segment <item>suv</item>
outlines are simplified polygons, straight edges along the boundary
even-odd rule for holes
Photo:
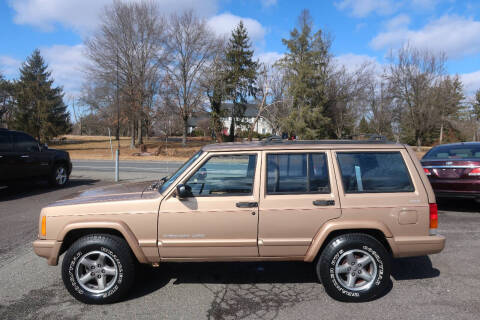
[[[8,184],[20,180],[40,178],[47,179],[52,186],[62,187],[67,183],[72,169],[72,164],[68,152],[60,150],[50,149],[45,145],[40,145],[39,142],[29,135],[23,132],[0,129],[0,184]]]
[[[444,249],[445,238],[436,234],[438,216],[434,193],[420,163],[410,147],[383,141],[370,142],[356,141],[269,141],[216,144],[205,146],[170,177],[149,185],[143,183],[121,184],[85,191],[54,203],[43,209],[40,214],[38,239],[33,244],[36,254],[47,259],[49,265],[56,265],[60,254],[66,252],[62,264],[62,277],[65,285],[74,298],[87,303],[111,303],[126,295],[134,280],[136,262],[158,266],[161,262],[298,260],[313,263],[316,274],[330,296],[341,301],[364,301],[374,299],[384,292],[390,280],[391,258],[423,255],[437,253]]]

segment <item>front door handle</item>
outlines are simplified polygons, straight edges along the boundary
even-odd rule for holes
[[[241,208],[254,208],[258,207],[258,203],[256,202],[237,202],[236,205],[236,207]]]
[[[31,156],[27,155],[22,155],[21,158],[28,158]]]
[[[335,200],[314,200],[313,203],[313,205],[318,206],[334,206],[335,204]]]

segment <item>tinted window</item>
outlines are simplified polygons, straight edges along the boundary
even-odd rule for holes
[[[463,145],[449,146],[447,145],[435,147],[430,150],[424,157],[424,159],[480,159],[480,144],[476,144],[472,145],[468,144]]]
[[[38,143],[35,139],[28,135],[23,133],[16,133],[14,134],[15,138],[15,151],[22,152],[34,152],[39,151],[39,148]]]
[[[7,133],[0,133],[0,152],[8,152],[13,151],[13,146],[10,140],[9,134]]]
[[[313,153],[309,154],[267,154],[267,194],[313,193],[330,193],[330,186],[329,182],[327,162],[325,153]]]
[[[244,195],[252,194],[254,180],[256,160],[256,155],[230,155],[226,156],[213,156],[206,161],[185,184],[191,187],[194,196]]]
[[[346,193],[367,193],[371,192],[376,193],[385,192],[412,192],[414,189],[410,176],[400,152],[355,152],[351,153],[338,153],[337,156],[341,172],[344,189]]]

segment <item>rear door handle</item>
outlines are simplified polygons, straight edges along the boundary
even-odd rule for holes
[[[313,203],[313,205],[318,206],[334,206],[335,204],[335,200],[314,200]]]
[[[27,155],[22,155],[21,158],[28,158],[31,156]]]
[[[258,207],[258,203],[256,202],[237,202],[236,205],[236,207],[241,208],[254,208]]]

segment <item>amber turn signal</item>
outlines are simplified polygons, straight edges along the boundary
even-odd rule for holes
[[[42,236],[46,236],[46,216],[44,216],[42,217],[41,226],[41,234]]]

